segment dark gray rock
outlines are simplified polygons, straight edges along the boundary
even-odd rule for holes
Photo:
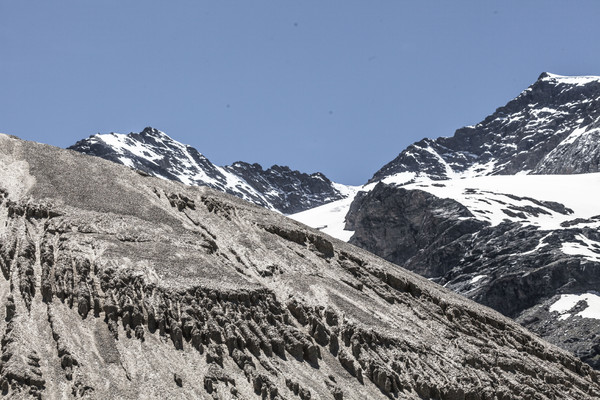
[[[486,226],[485,222],[476,220],[467,208],[452,199],[441,199],[421,190],[408,190],[378,183],[373,190],[367,193],[363,192],[354,201],[346,218],[346,229],[356,231],[349,242],[374,253],[389,261],[401,265],[419,252],[427,254],[427,249],[448,245],[462,236],[476,232]],[[437,277],[442,275],[455,264],[461,253],[455,249],[439,256],[439,263],[431,262],[416,268],[415,272],[427,277]]]
[[[239,161],[223,168],[242,178],[251,186],[264,196],[273,207],[285,214],[292,214],[312,208],[337,200],[344,198],[344,196],[325,175],[319,172],[311,174],[303,173],[285,166],[274,165],[265,170],[258,164],[251,164]]]

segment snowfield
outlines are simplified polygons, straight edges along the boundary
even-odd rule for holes
[[[469,209],[477,219],[483,220],[495,225],[507,220],[535,226],[543,230],[563,229],[562,223],[572,221],[571,226],[600,228],[600,219],[593,220],[589,219],[600,214],[600,204],[597,200],[600,195],[600,173],[569,175],[506,175],[484,176],[436,181],[425,178],[415,178],[414,173],[401,173],[385,179],[384,183],[397,185],[409,190],[422,190],[441,198],[454,199]],[[373,183],[362,187],[354,187],[355,194],[345,199],[289,216],[291,218],[345,241],[349,240],[353,232],[344,230],[345,218],[354,197],[360,191],[369,191],[376,187]],[[590,251],[588,246],[575,243],[563,250],[567,254],[580,254],[600,259],[600,255]],[[418,181],[409,184],[414,178]]]
[[[585,293],[583,294],[565,294],[561,295],[559,300],[552,304],[549,309],[550,312],[557,312],[560,314],[559,319],[564,320],[571,317],[573,313],[569,313],[579,302],[583,302],[587,305],[581,311],[574,315],[584,318],[600,319],[600,296],[593,293]]]
[[[289,217],[306,225],[318,229],[327,234],[334,237],[347,242],[355,232],[344,230],[345,222],[345,217],[353,200],[360,189],[360,187],[347,186],[348,197],[344,199],[336,201],[311,209],[298,213],[290,215]]]
[[[597,197],[600,193],[600,172],[591,174],[567,175],[500,175],[438,181],[421,182],[405,185],[405,189],[419,189],[430,193],[438,197],[454,199],[465,206],[478,218],[496,225],[506,220],[514,221],[537,226],[544,230],[562,229],[561,223],[579,218],[587,219],[600,214],[600,206],[597,201]],[[570,210],[563,212],[549,204],[543,202],[553,202],[561,204]],[[578,227],[589,226],[598,226],[598,221],[579,224]]]

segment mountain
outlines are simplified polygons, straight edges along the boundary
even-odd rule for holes
[[[0,134],[0,220],[0,315],[0,387],[8,398],[102,398],[303,399],[413,399],[556,398],[587,399],[600,397],[599,374],[565,351],[543,341],[504,316],[369,253],[307,227],[281,215],[207,187],[191,186],[139,174],[120,164]]]
[[[148,127],[139,133],[122,134],[114,133],[93,135],[74,144],[69,149],[90,155],[96,156],[131,167],[157,177],[178,181],[190,185],[208,186],[225,192],[270,209],[279,211],[285,214],[295,213],[333,201],[347,197],[348,191],[346,186],[332,182],[321,173],[308,174],[292,170],[288,167],[275,165],[265,171],[259,164],[239,162],[223,167],[216,166],[194,148],[176,141],[157,129]]]
[[[598,124],[600,113],[600,77],[566,77],[544,73],[537,81],[513,100],[476,125],[457,130],[454,136],[423,140],[411,145],[380,170],[355,196],[296,214],[291,217],[315,227],[318,220],[328,220],[328,232],[443,285],[469,298],[491,307],[512,318],[551,342],[572,352],[596,368],[600,368],[600,231],[600,208],[597,201],[600,190]]]
[[[458,129],[453,136],[434,139],[424,139],[409,146],[393,160],[377,171],[369,182],[376,182],[401,172],[410,172],[433,179],[445,179],[489,175],[513,175],[519,173],[542,174],[562,174],[598,172],[600,163],[600,129],[600,77],[566,77],[543,72],[536,82],[515,98],[476,125]]]
[[[600,188],[600,173],[575,175],[537,175],[495,176],[410,184],[399,187],[380,183],[371,191],[356,198],[346,218],[348,228],[355,230],[350,242],[435,281],[467,297],[497,310],[553,343],[572,352],[595,368],[600,368],[600,283],[600,212],[591,188]],[[570,298],[574,303],[564,303]]]

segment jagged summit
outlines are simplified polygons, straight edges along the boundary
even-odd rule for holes
[[[566,77],[545,73],[540,78],[518,96],[476,125],[459,128],[453,136],[434,139],[424,139],[409,146],[393,160],[375,173],[370,182],[376,182],[401,173],[411,173],[416,176],[438,180],[466,177],[494,175],[565,173],[599,172],[600,149],[598,145],[598,127],[600,119],[600,77]],[[585,154],[584,159],[578,159],[576,154]]]
[[[593,82],[600,82],[600,76],[566,76],[555,74],[548,72],[544,72],[539,76],[538,80],[543,80],[552,81],[565,84],[584,85]]]
[[[148,126],[149,127],[145,127],[140,133],[140,134],[150,136],[166,136],[168,137],[165,133],[155,128]]]
[[[155,128],[149,127],[145,127],[138,135],[146,139],[155,140],[159,142],[177,142],[169,136],[164,132]],[[132,132],[128,135],[135,137],[137,133]]]
[[[265,171],[259,164],[239,162],[223,167],[215,165],[193,147],[176,141],[160,130],[147,126],[142,132],[125,134],[114,133],[108,134],[96,134],[78,142],[69,148],[89,155],[93,155],[137,169],[154,176],[177,181],[190,185],[203,185],[217,189],[270,209],[287,214],[301,211],[346,197],[347,193],[346,187],[332,182],[319,172],[311,175],[292,170],[288,167],[275,165]]]

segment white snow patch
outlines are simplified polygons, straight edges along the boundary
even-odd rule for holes
[[[463,172],[457,173],[449,178],[459,179],[472,178],[478,176],[486,176],[491,174],[496,166],[496,160],[492,160],[485,163],[476,163],[472,165]]]
[[[389,176],[383,179],[382,182],[386,184],[401,185],[405,184],[416,178],[416,174],[413,172],[402,172]],[[369,191],[379,182],[375,182],[368,185],[365,185],[362,190],[365,191]]]
[[[538,227],[543,230],[565,229],[560,223],[578,218],[587,219],[600,214],[600,206],[596,200],[600,195],[600,173],[568,175],[502,175],[470,177],[464,176],[454,179],[435,181],[411,172],[403,172],[383,179],[383,183],[401,186],[409,190],[422,190],[441,198],[451,198],[462,204],[470,210],[477,219],[488,221],[492,225],[497,225],[506,220],[514,221]],[[358,191],[371,191],[377,182],[360,187],[348,187],[352,193],[345,199],[289,216],[314,228],[320,228],[330,235],[346,241],[352,236],[352,232],[344,231],[345,217],[354,198]],[[573,214],[562,214],[526,199],[516,200],[510,196],[527,197],[540,201],[551,201],[560,203],[573,210]],[[531,207],[540,208],[546,212],[535,215],[525,212],[525,218],[507,215],[502,209],[519,214],[518,210],[510,209],[509,206],[518,207]],[[584,254],[592,257],[590,250],[579,245],[577,249],[579,255],[584,249],[590,253]],[[582,223],[578,226],[598,226],[600,222]],[[530,252],[536,251],[545,245],[542,239],[536,248]],[[488,168],[494,167],[490,162]]]
[[[102,134],[94,135],[95,138],[104,142],[116,150],[124,154],[127,152],[131,153],[139,157],[143,157],[152,161],[162,158],[162,157],[153,151],[151,147],[142,144],[129,138],[126,134],[112,133],[110,134]]]
[[[347,197],[352,196],[353,198],[357,191],[357,187],[355,186],[351,186],[338,183],[334,182],[332,182],[334,189],[338,191],[342,196]]]
[[[499,175],[437,181],[438,185],[424,185],[420,181],[403,186],[407,189],[418,189],[426,191],[440,198],[452,198],[465,206],[479,219],[484,220],[496,225],[505,220],[515,221],[539,227],[544,230],[563,229],[560,224],[565,221],[581,218],[586,219],[600,214],[600,206],[596,200],[600,195],[600,173],[564,175]],[[562,214],[528,200],[516,200],[506,195],[512,195],[520,197],[527,197],[540,201],[551,201],[560,203],[573,210],[573,214]],[[505,209],[518,214],[520,212],[508,206],[519,207],[529,206],[543,209],[549,214],[541,213],[536,216],[525,212],[525,220],[519,216],[510,216],[501,210]]]
[[[533,249],[522,253],[516,254],[514,254],[520,256],[532,254],[538,251],[542,248],[548,245],[548,243],[544,242],[546,238],[550,236],[553,233],[549,233],[542,238],[541,238],[535,248]]]
[[[124,157],[119,157],[119,160],[125,165],[131,168],[134,168],[134,164],[132,160],[130,158]]]
[[[547,76],[541,80],[552,80],[556,81],[560,83],[575,85],[584,85],[596,81],[600,81],[600,77],[596,76],[563,76],[555,74],[548,73]]]
[[[446,175],[450,177],[454,175],[455,173],[454,171],[448,163],[442,158],[440,154],[429,146],[425,147],[422,147],[422,149],[428,152],[434,156],[445,169],[446,171]]]
[[[574,242],[562,243],[561,251],[565,254],[570,255],[577,255],[584,256],[588,260],[593,261],[600,262],[600,243],[587,238],[584,235],[580,234],[576,236],[576,239],[584,243],[585,244]],[[596,248],[597,252],[595,252],[590,248]]]
[[[358,186],[345,186],[349,197],[317,207],[295,214],[289,215],[290,218],[321,231],[329,235],[344,241],[348,241],[354,233],[354,231],[349,231],[344,229],[345,225],[345,218],[352,202],[360,189]]]
[[[589,126],[585,126],[583,127],[579,127],[573,130],[570,135],[566,137],[557,147],[573,143],[575,140],[585,133],[588,127]]]
[[[313,228],[318,229],[334,237],[347,242],[354,235],[354,231],[345,230],[345,218],[356,195],[359,191],[368,192],[372,190],[378,182],[374,182],[363,186],[350,186],[334,183],[334,187],[346,198],[298,213],[289,215],[289,217]],[[414,172],[402,172],[385,178],[382,183],[397,185],[403,185],[415,179],[416,175]],[[430,181],[429,178],[424,178],[425,181]]]
[[[474,277],[468,282],[471,284],[477,283],[479,281],[487,276],[488,275],[478,275]]]
[[[588,306],[575,315],[584,318],[600,319],[600,296],[593,293],[585,293],[583,294],[565,294],[561,295],[560,299],[551,305],[549,309],[550,312],[557,312],[560,314],[559,319],[564,320],[573,315],[568,312],[579,302],[584,300]]]

